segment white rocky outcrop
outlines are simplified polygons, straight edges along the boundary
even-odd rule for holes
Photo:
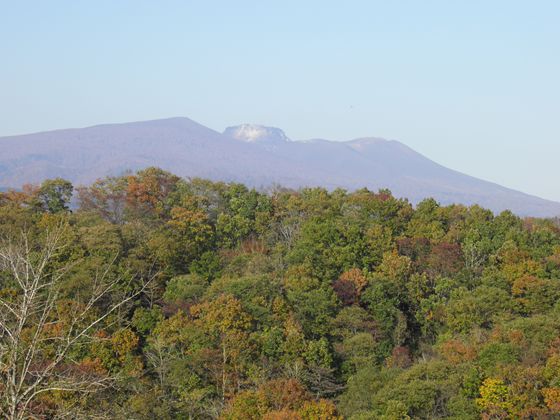
[[[237,126],[227,127],[223,134],[231,138],[242,141],[252,143],[263,143],[274,144],[288,142],[290,140],[281,129],[277,128],[253,124],[243,124]]]

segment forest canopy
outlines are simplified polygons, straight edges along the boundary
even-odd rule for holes
[[[520,218],[508,211],[497,215],[478,206],[442,206],[429,197],[415,206],[406,200],[393,197],[390,191],[303,189],[296,191],[278,187],[262,192],[240,184],[181,178],[155,167],[132,174],[101,179],[88,186],[77,187],[62,179],[49,180],[40,185],[0,193],[0,412],[5,418],[240,419],[512,419],[557,418],[560,414],[560,226],[557,220]]]

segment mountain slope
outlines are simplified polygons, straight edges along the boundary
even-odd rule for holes
[[[102,125],[80,129],[59,130],[18,136],[0,137],[0,186],[17,188],[28,182],[37,183],[47,178],[62,177],[78,184],[91,182],[100,177],[119,174],[128,169],[134,170],[150,166],[158,166],[182,176],[198,176],[215,180],[236,181],[259,187],[277,183],[288,187],[319,186],[330,188],[341,187],[351,189],[366,187],[371,189],[390,188],[396,196],[406,197],[415,202],[430,196],[444,203],[478,204],[496,211],[509,209],[521,215],[544,216],[560,216],[560,203],[545,200],[462,174],[439,165],[399,142],[373,138],[365,138],[342,142],[322,140],[290,141],[280,129],[246,124],[227,128],[223,135],[186,118],[171,118],[162,120]]]
[[[27,182],[37,183],[46,178],[58,176],[68,179],[75,183],[87,183],[103,176],[117,174],[129,169],[133,170],[150,166],[158,166],[183,176],[198,176],[212,179],[235,180],[253,185],[259,183],[267,185],[282,177],[290,187],[299,185],[299,178],[290,176],[289,172],[296,173],[299,168],[259,148],[241,142],[237,143],[219,133],[186,118],[173,118],[164,120],[102,125],[80,129],[59,130],[25,135],[0,138],[0,147],[3,152],[0,158],[0,185],[18,187]],[[266,166],[260,165],[254,166],[255,162],[263,162]]]

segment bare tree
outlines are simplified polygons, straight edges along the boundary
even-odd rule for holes
[[[88,368],[81,361],[73,360],[72,355],[77,349],[90,344],[96,339],[94,333],[107,323],[110,315],[140,294],[146,286],[147,281],[128,292],[116,293],[118,285],[124,282],[123,278],[109,275],[112,263],[98,270],[89,283],[86,299],[62,300],[63,285],[73,264],[61,262],[60,254],[69,246],[65,238],[65,226],[60,226],[43,234],[42,239],[33,239],[28,232],[22,232],[18,238],[0,238],[0,413],[4,418],[19,419],[34,417],[35,408],[41,396],[54,391],[79,392],[93,392],[111,385],[115,378]],[[60,316],[62,302],[64,315]]]

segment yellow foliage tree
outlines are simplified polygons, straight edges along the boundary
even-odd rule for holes
[[[505,384],[503,380],[495,378],[486,378],[483,382],[479,389],[480,397],[475,400],[484,415],[488,418],[507,418],[513,408],[513,404],[511,400],[510,391],[509,387]]]

